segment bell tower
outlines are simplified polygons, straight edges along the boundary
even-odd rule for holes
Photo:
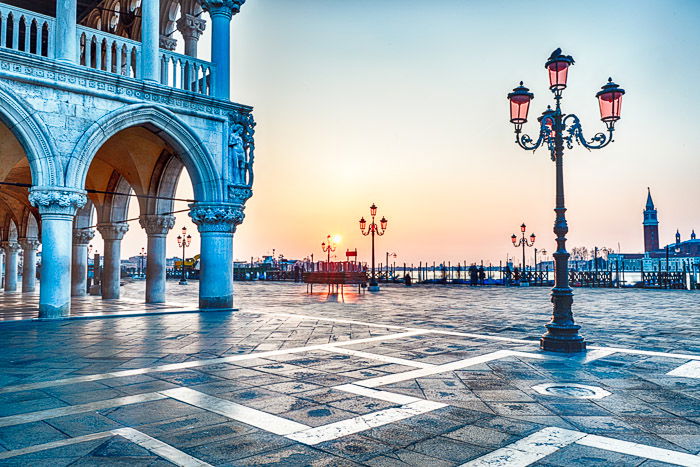
[[[648,195],[645,209],[643,213],[644,217],[643,225],[644,233],[644,251],[647,252],[659,250],[658,220],[657,213],[650,193],[650,189],[648,187]]]

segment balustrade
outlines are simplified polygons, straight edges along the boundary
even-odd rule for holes
[[[55,19],[47,16],[3,4],[0,4],[0,48],[9,49],[46,57],[53,58],[53,38],[55,26]]]
[[[78,26],[79,52],[79,63],[87,67],[133,78],[138,78],[138,66],[140,50],[140,43],[129,39],[95,30],[88,27]]]
[[[141,79],[142,70],[140,61],[142,50],[141,43],[136,41],[83,26],[77,26],[78,55],[77,63],[82,66],[130,78]],[[7,49],[55,59],[54,47],[56,23],[55,18],[43,15],[5,4],[0,2],[0,49]],[[215,66],[211,63],[181,54],[160,49],[161,74],[160,84],[185,91],[210,96],[214,96],[214,84]]]
[[[161,50],[161,84],[183,90],[206,95],[213,95],[213,82],[214,67],[211,63],[191,57],[168,51]]]

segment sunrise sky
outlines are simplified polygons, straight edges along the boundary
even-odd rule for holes
[[[441,261],[496,261],[517,253],[509,238],[522,222],[538,235],[538,247],[553,251],[554,166],[545,150],[531,154],[516,147],[505,95],[522,79],[535,95],[526,132],[535,134],[534,118],[552,102],[543,62],[557,46],[575,58],[563,102],[564,111],[578,114],[588,137],[603,129],[594,95],[610,76],[627,91],[613,145],[592,153],[579,146],[566,154],[565,166],[570,246],[605,246],[629,252],[642,251],[642,212],[648,185],[659,210],[661,243],[671,242],[677,227],[685,240],[693,227],[700,234],[699,134],[696,121],[700,98],[696,84],[700,75],[700,1],[610,1],[560,2],[435,0],[248,0],[233,22],[233,100],[254,106],[257,123],[254,197],[247,204],[245,222],[236,234],[235,251],[240,260],[276,252],[289,258],[322,257],[320,245],[328,234],[343,235],[337,254],[357,247],[361,260],[369,260],[369,239],[360,236],[357,219],[368,214],[373,201],[389,221],[388,232],[378,240],[377,254],[397,252],[396,262]],[[145,243],[145,234],[135,223],[123,243],[123,257],[136,254]],[[168,256],[178,255],[176,236],[187,218],[184,214],[170,235]],[[187,179],[183,176],[179,196],[191,197]],[[207,34],[200,56],[208,58]]]

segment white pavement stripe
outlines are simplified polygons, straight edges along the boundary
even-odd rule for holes
[[[667,373],[667,375],[671,376],[693,378],[700,378],[700,361],[692,361],[678,367],[675,369]]]
[[[301,319],[325,321],[362,325],[373,327],[392,329],[404,329],[410,331],[419,331],[426,333],[468,337],[476,339],[503,341],[526,344],[537,344],[538,342],[534,340],[519,339],[500,336],[495,336],[434,329],[427,329],[367,322],[303,315],[275,312],[257,311],[253,313],[269,314]],[[643,355],[692,360],[700,360],[700,355],[671,353],[611,347],[591,346],[587,347],[591,350],[608,350],[614,352],[618,352]]]
[[[525,467],[557,451],[561,448],[570,444],[587,435],[585,433],[553,427],[548,427],[507,446],[463,464],[459,467],[505,466],[512,467]]]
[[[85,435],[77,437],[31,446],[25,448],[4,452],[0,452],[0,459],[5,459],[43,451],[94,440],[106,438],[114,436],[121,436],[131,441],[165,459],[176,465],[183,467],[211,467],[209,464],[193,457],[161,441],[155,439],[133,428],[125,427],[125,428]]]
[[[577,445],[578,444],[629,455],[655,460],[662,462],[684,466],[689,466],[696,467],[700,466],[700,456],[680,452],[616,439],[594,435],[588,435],[576,441]]]
[[[505,341],[510,342],[528,344],[538,344],[538,341],[534,340],[530,340],[511,338],[499,336],[482,335],[478,334],[470,333],[466,333],[454,331],[450,331],[434,330],[430,329],[432,333],[446,335],[463,337],[467,337],[476,339],[485,340]]]
[[[280,435],[285,435],[310,428],[309,426],[255,409],[249,408],[239,404],[216,397],[205,394],[188,388],[177,388],[159,392],[162,394],[194,406],[207,410],[264,430]]]
[[[377,399],[399,404],[408,404],[422,400],[418,398],[401,394],[358,386],[353,384],[342,385],[333,387],[335,389],[363,396]]]
[[[362,322],[361,321],[333,318],[304,315],[278,312],[254,311],[249,313],[256,313],[269,314],[277,316],[281,316],[303,320],[312,320],[334,322],[345,324],[354,324],[387,329],[408,329],[404,326],[390,325],[386,324]],[[426,332],[425,330],[413,329],[411,330],[417,330],[422,332]]]
[[[376,354],[338,347],[323,349],[330,352],[331,352],[354,356],[362,358],[397,364],[405,366],[420,368],[430,368],[437,365],[422,362],[418,362],[400,358]]]
[[[598,349],[592,350],[587,351],[584,358],[583,363],[589,363],[589,362],[608,357],[616,352],[612,350]]]
[[[470,358],[428,368],[420,369],[394,374],[382,376],[354,382],[354,384],[371,388],[395,383],[408,380],[430,376],[436,374],[457,370],[476,365],[511,356],[516,356],[534,358],[546,358],[545,356],[533,353],[519,352],[515,352],[507,350],[501,350]]]
[[[288,438],[308,445],[314,445],[323,442],[328,441],[398,421],[435,410],[446,406],[446,404],[430,401],[421,400],[417,402],[411,403],[398,408],[391,408],[356,417],[351,419],[341,421],[305,430],[287,435]]]
[[[525,467],[571,444],[578,444],[609,451],[658,461],[676,465],[696,467],[700,466],[700,456],[606,437],[553,427],[548,427],[516,442],[461,465],[460,467]]]
[[[71,438],[61,440],[32,446],[10,451],[0,452],[0,459],[6,459],[23,455],[75,444],[108,437],[113,436],[112,432],[108,431],[106,432],[102,432]]]
[[[211,465],[187,454],[179,450],[174,447],[132,428],[113,429],[112,433],[119,435],[133,442],[178,466],[185,467],[211,467]]]
[[[0,418],[0,427],[4,427],[39,421],[69,415],[116,407],[138,403],[160,400],[167,397],[155,392],[117,398],[77,405],[63,407],[3,417]]]
[[[335,342],[326,344],[319,344],[310,346],[260,352],[255,352],[250,354],[191,361],[143,368],[74,377],[56,380],[0,387],[0,394],[73,384],[77,383],[132,376],[156,372],[174,371],[223,363],[228,363],[253,359],[319,350],[328,350],[340,346],[350,345],[405,338],[425,334],[430,332],[419,330],[352,340]]]
[[[631,349],[612,347],[589,346],[588,349],[595,350],[606,350],[616,352],[632,354],[652,356],[657,356],[661,357],[670,358],[690,360],[700,360],[700,355],[687,354],[671,353],[662,352],[656,351],[651,351]]]

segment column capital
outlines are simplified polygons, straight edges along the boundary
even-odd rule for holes
[[[0,241],[0,246],[4,249],[6,253],[10,254],[11,253],[17,252],[21,249],[20,244],[14,241],[2,241],[1,243]]]
[[[129,228],[128,223],[101,223],[97,225],[97,229],[101,235],[104,240],[122,240],[125,234]]]
[[[186,13],[185,13],[176,21],[177,28],[185,39],[192,38],[198,40],[206,28],[206,20],[196,16]]]
[[[41,243],[40,242],[37,238],[20,238],[19,243],[23,250],[37,250]]]
[[[159,41],[159,45],[161,49],[172,51],[176,50],[177,44],[177,39],[164,35],[160,35]]]
[[[29,200],[32,205],[38,208],[40,215],[53,214],[74,216],[76,211],[85,205],[87,198],[84,190],[78,190],[65,187],[30,187]]]
[[[230,19],[234,15],[240,12],[240,8],[245,2],[245,0],[201,0],[201,7],[212,15],[222,15],[226,16]]]
[[[170,215],[142,215],[139,220],[141,226],[149,236],[154,235],[165,235],[175,226],[175,217]]]
[[[194,223],[197,225],[200,233],[209,232],[234,233],[237,226],[243,222],[245,216],[243,212],[243,206],[239,204],[225,203],[212,203],[203,202],[190,204],[190,210],[189,215]]]
[[[73,244],[80,245],[85,245],[89,244],[92,239],[93,239],[95,235],[95,231],[91,229],[73,229]]]

